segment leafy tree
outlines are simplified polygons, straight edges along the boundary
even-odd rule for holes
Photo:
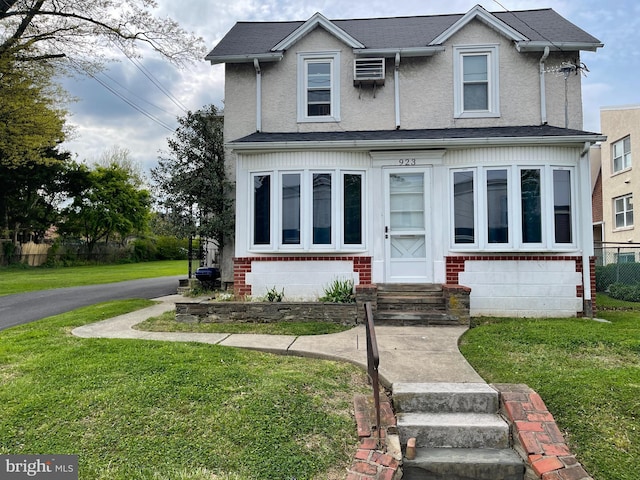
[[[227,179],[224,157],[223,132],[223,119],[214,105],[209,105],[195,112],[189,112],[183,117],[178,118],[179,125],[173,137],[168,140],[169,153],[159,158],[158,166],[151,170],[151,175],[161,197],[159,201],[165,212],[162,218],[172,224],[176,233],[183,236],[193,232],[196,228],[199,235],[213,240],[221,254],[225,237],[233,232],[233,215],[230,183]]]
[[[62,233],[79,236],[84,239],[89,253],[93,252],[97,243],[101,241],[108,242],[116,237],[123,242],[131,235],[146,230],[149,215],[151,200],[150,193],[146,190],[139,187],[128,171],[117,164],[117,162],[107,166],[96,165],[93,169],[87,171],[83,183],[83,187],[74,197],[71,205],[64,210],[64,221],[61,227]]]
[[[154,16],[151,11],[158,6],[154,0],[0,0],[0,57],[8,57],[21,61],[35,62],[64,60],[72,68],[93,69],[100,68],[108,58],[108,53],[115,47],[131,57],[139,56],[140,46],[144,44],[176,64],[203,58],[203,40],[186,32],[171,18]]]

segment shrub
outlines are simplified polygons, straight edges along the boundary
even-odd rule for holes
[[[264,299],[269,302],[282,302],[282,301],[284,297],[284,288],[283,290],[279,292],[277,291],[275,286],[270,289],[268,289]]]
[[[621,300],[633,302],[640,302],[640,284],[631,285],[627,285],[622,283],[614,283],[609,286],[609,296],[616,299]]]
[[[640,263],[634,263],[614,263],[603,266],[596,267],[596,290],[600,292],[606,291],[613,283],[619,283],[627,285],[634,285],[640,283]]]
[[[330,285],[324,288],[324,295],[318,299],[323,302],[340,303],[355,303],[354,285],[354,281],[350,279],[345,280],[335,279]]]

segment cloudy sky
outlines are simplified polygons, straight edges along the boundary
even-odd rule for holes
[[[600,132],[599,111],[602,106],[640,104],[640,3],[635,0],[511,0],[488,1],[470,0],[365,0],[325,0],[311,1],[289,0],[180,0],[158,0],[157,16],[168,16],[178,21],[183,28],[202,37],[210,51],[237,21],[306,20],[316,12],[335,19],[465,13],[478,3],[490,11],[551,8],[606,44],[597,53],[583,52],[582,60],[590,71],[583,80],[584,130]],[[75,128],[74,138],[63,145],[81,160],[91,162],[96,159],[106,150],[115,146],[129,150],[132,158],[146,170],[155,166],[160,151],[166,151],[167,139],[177,125],[176,118],[209,104],[221,107],[224,99],[224,65],[213,66],[204,61],[181,70],[150,54],[137,64],[125,59],[112,65],[99,79],[81,78],[65,80],[65,87],[78,101],[70,105],[69,124]]]

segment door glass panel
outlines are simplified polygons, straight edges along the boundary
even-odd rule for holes
[[[421,173],[414,173],[410,174],[390,174],[390,226],[392,230],[412,231],[419,230],[424,230],[424,175]]]

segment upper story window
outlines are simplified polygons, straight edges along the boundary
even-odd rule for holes
[[[456,118],[491,117],[496,117],[500,116],[499,105],[499,76],[498,45],[489,45],[485,46],[454,46],[454,110]]]
[[[613,170],[614,173],[631,167],[631,145],[630,138],[628,135],[627,137],[612,144]]]
[[[324,52],[320,53],[298,53],[298,122],[340,121],[340,83],[339,52]]]
[[[496,250],[519,248],[533,250],[548,248],[562,248],[572,245],[574,228],[573,207],[574,187],[572,179],[573,169],[557,167],[523,167],[517,168],[504,166],[453,170],[452,175],[453,210],[452,214],[453,232],[453,245],[458,248]]]

